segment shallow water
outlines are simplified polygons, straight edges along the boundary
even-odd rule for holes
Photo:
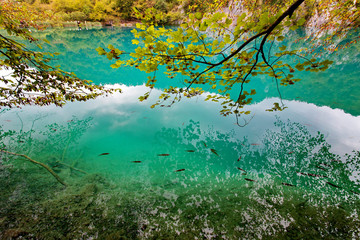
[[[243,119],[250,122],[242,128],[235,125],[236,118],[219,116],[221,108],[217,103],[203,101],[205,96],[181,101],[170,108],[149,108],[161,91],[156,88],[147,102],[139,102],[137,98],[148,90],[142,85],[147,75],[130,69],[110,69],[110,62],[97,55],[94,47],[112,45],[131,50],[130,29],[101,29],[88,31],[61,30],[38,33],[39,37],[45,37],[55,43],[44,50],[62,52],[56,62],[80,77],[104,84],[119,84],[124,93],[85,102],[69,103],[62,108],[26,106],[20,109],[2,110],[0,115],[1,127],[1,142],[8,151],[28,156],[51,167],[67,183],[66,189],[43,168],[5,153],[1,154],[1,214],[0,224],[3,238],[72,239],[108,239],[135,238],[192,239],[196,238],[215,239],[239,239],[270,238],[275,239],[331,238],[351,239],[360,237],[359,227],[360,142],[359,63],[358,44],[332,55],[322,55],[336,62],[327,72],[301,75],[302,82],[280,89],[287,109],[281,112],[271,113],[266,111],[275,101],[279,101],[275,83],[264,78],[256,79],[253,84],[258,93],[254,103],[248,107],[252,115]],[[164,79],[160,79],[160,89],[170,84]]]

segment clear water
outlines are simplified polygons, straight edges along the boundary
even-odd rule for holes
[[[249,124],[241,128],[235,125],[236,118],[219,116],[219,104],[204,101],[205,96],[179,102],[170,108],[150,108],[163,87],[180,83],[179,78],[173,83],[159,75],[160,83],[147,102],[139,102],[137,98],[147,91],[143,84],[146,78],[145,74],[129,68],[112,70],[110,62],[93,50],[98,46],[114,45],[121,49],[132,49],[130,29],[125,28],[79,31],[66,29],[35,33],[39,37],[46,38],[54,44],[46,45],[45,50],[63,53],[55,59],[64,69],[74,71],[79,77],[92,80],[98,84],[119,84],[124,93],[85,102],[69,103],[62,108],[27,106],[20,109],[3,109],[0,115],[2,145],[6,145],[8,151],[28,156],[51,167],[69,185],[64,187],[44,169],[17,156],[2,153],[0,166],[1,198],[0,226],[3,238],[50,239],[199,239],[304,239],[309,238],[344,239],[359,238],[360,130],[360,96],[359,44],[354,44],[336,54],[323,53],[322,57],[335,61],[329,70],[321,73],[301,74],[301,82],[280,89],[287,109],[281,112],[271,113],[266,111],[278,97],[275,83],[265,78],[254,79],[252,86],[258,93],[253,104],[247,107],[253,114],[246,118]],[[296,39],[300,35],[292,34],[291,38]]]

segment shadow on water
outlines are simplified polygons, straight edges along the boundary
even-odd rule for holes
[[[339,238],[346,239],[359,237],[359,178],[351,174],[360,170],[360,155],[358,151],[341,157],[331,152],[331,147],[320,132],[313,134],[303,124],[277,119],[273,128],[269,129],[255,142],[246,136],[239,140],[234,131],[222,131],[211,128],[202,128],[196,120],[177,127],[163,128],[155,132],[148,145],[144,139],[136,139],[140,143],[121,158],[112,153],[84,151],[84,136],[94,125],[92,118],[74,118],[49,124],[43,120],[47,117],[37,117],[31,125],[14,130],[8,130],[3,126],[0,131],[1,147],[13,152],[24,153],[48,165],[69,184],[65,189],[44,169],[13,156],[1,154],[0,176],[1,206],[0,230],[3,238],[69,239],[80,238],[119,239],[123,238],[140,239],[183,239],[204,238],[208,239],[231,238],[253,239],[258,238],[294,239],[315,238]],[[86,174],[73,169],[82,169]]]

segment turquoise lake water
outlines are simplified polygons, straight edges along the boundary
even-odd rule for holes
[[[146,92],[146,75],[131,68],[112,69],[107,59],[96,54],[95,47],[111,44],[120,49],[132,50],[130,28],[112,29],[73,30],[60,29],[34,33],[37,37],[46,38],[53,44],[44,46],[46,51],[60,52],[54,63],[84,79],[91,79],[95,84],[115,85],[121,88],[123,93],[84,102],[67,103],[63,108],[27,106],[17,109],[3,109],[0,114],[1,132],[1,143],[8,151],[26,155],[49,166],[69,185],[65,188],[44,169],[13,156],[2,154],[0,167],[1,199],[0,225],[3,237],[46,239],[202,239],[354,239],[359,238],[360,182],[360,71],[359,43],[332,54],[324,52],[321,57],[335,62],[327,71],[319,73],[300,73],[301,81],[294,85],[280,88],[284,103],[288,108],[281,112],[267,112],[274,102],[279,101],[275,82],[265,78],[254,79],[250,88],[256,88],[257,93],[252,104],[246,108],[252,112],[242,120],[250,122],[244,127],[237,127],[235,117],[220,117],[221,105],[204,101],[206,96],[183,100],[169,108],[150,108],[165,86],[181,84],[180,78],[170,82],[159,74],[159,84],[146,102],[139,102],[138,97]],[[291,40],[300,36],[292,32]]]

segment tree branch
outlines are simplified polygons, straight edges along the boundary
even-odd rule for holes
[[[2,152],[13,155],[18,156],[25,158],[26,158],[26,160],[38,165],[39,165],[44,168],[51,174],[55,177],[58,182],[65,186],[67,186],[65,182],[63,181],[62,180],[51,168],[43,163],[36,161],[27,156],[27,155],[15,153],[0,149],[0,152]]]

